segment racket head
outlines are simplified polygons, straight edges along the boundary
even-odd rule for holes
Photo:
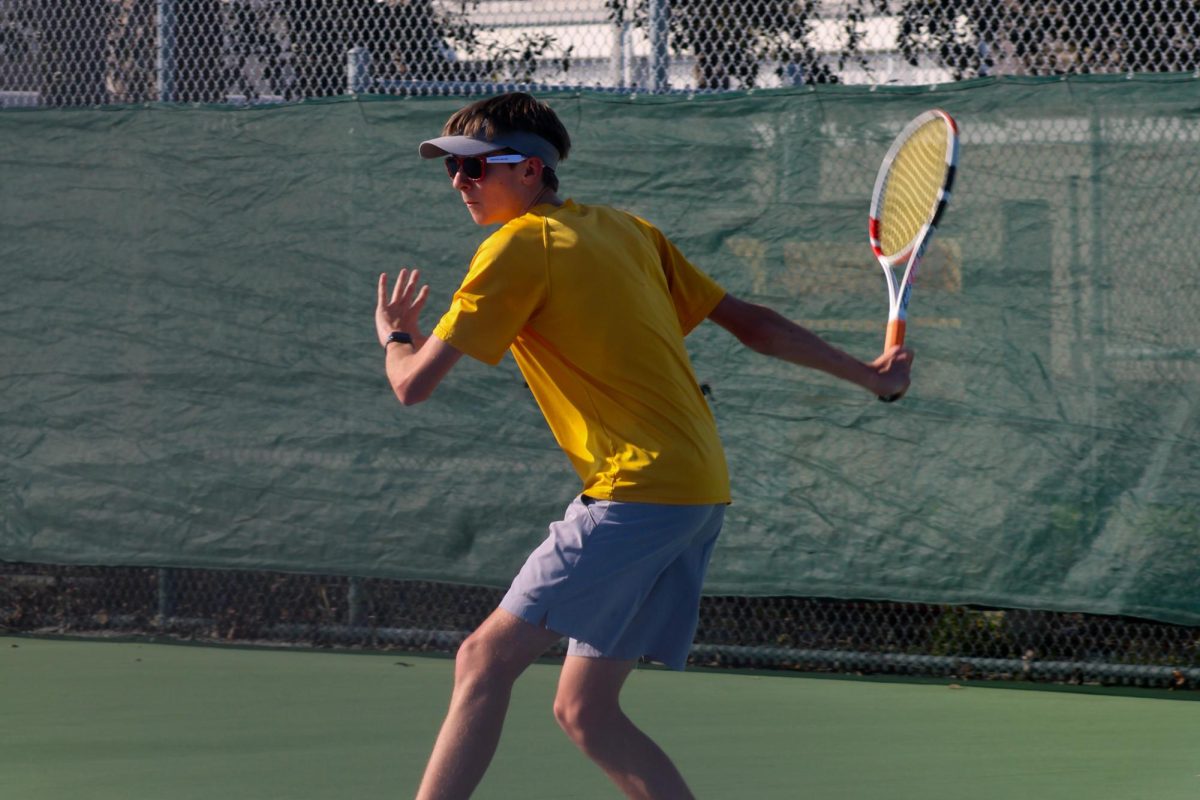
[[[944,110],[934,109],[916,116],[899,134],[884,157],[873,190],[869,223],[869,238],[873,252],[883,265],[891,267],[907,261],[925,229],[936,226],[950,197],[958,161],[959,136],[957,122]]]

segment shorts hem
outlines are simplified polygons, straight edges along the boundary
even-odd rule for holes
[[[552,614],[550,610],[541,606],[532,598],[522,593],[509,591],[502,599],[499,607],[527,623],[569,639],[567,655],[617,661],[638,661],[644,659],[660,664],[674,671],[685,671],[690,648],[680,657],[668,657],[652,652],[633,654],[617,654],[608,649],[591,644],[586,641],[587,634],[580,631],[573,625],[556,625],[551,621]],[[587,650],[581,651],[579,645]]]

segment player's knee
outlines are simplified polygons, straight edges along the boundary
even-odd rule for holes
[[[579,704],[573,700],[559,696],[554,699],[553,712],[556,721],[562,730],[572,739],[578,739],[580,734],[583,716]]]
[[[490,649],[482,637],[472,634],[463,641],[458,650],[455,659],[455,682],[457,686],[472,686],[485,684],[496,669],[490,654]]]
[[[577,695],[561,695],[555,698],[553,710],[557,723],[572,740],[581,745],[585,745],[588,740],[604,731],[613,717],[619,710],[604,702]]]

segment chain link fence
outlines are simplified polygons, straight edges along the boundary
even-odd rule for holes
[[[1121,617],[862,600],[782,597],[707,596],[702,601],[700,624],[689,662],[696,666],[770,669],[1134,686],[1184,690],[1200,688],[1200,629]],[[32,565],[0,562],[0,630],[41,635],[133,636],[212,643],[247,643],[328,648],[398,649],[450,653],[496,607],[503,590],[436,583],[261,572]]]
[[[814,83],[925,84],[983,76],[1195,71],[1200,64],[1200,0],[457,0],[0,0],[0,97],[5,105],[72,106],[152,102],[250,103],[288,101],[353,93],[460,94],[520,86],[585,88],[633,92],[662,91],[716,92]]]
[[[636,92],[718,92],[816,83],[923,84],[986,76],[1195,71],[1200,65],[1200,0],[465,0],[0,0],[0,106],[60,107],[169,102],[251,104],[355,94],[463,94],[529,86]],[[1189,689],[1200,688],[1200,629],[1118,617],[906,603],[782,597],[705,597],[692,662],[703,665],[1102,683]],[[482,587],[260,572],[40,565],[0,562],[0,631],[9,633],[155,636],[201,641],[451,651],[495,607],[500,591]],[[1180,356],[1132,351],[1114,364],[1130,380],[1195,379],[1193,338],[1180,333]],[[1140,272],[1107,314],[1182,314],[1176,286],[1165,292]],[[1057,323],[1047,359],[1056,370],[1070,372],[1078,335],[1089,323],[1083,319]],[[1059,195],[1085,191],[1067,180],[1047,187],[1047,207],[1079,207]],[[1045,147],[1074,134],[1059,125],[1035,135]],[[1071,240],[1068,249],[1086,254],[1090,242]],[[1096,207],[1096,229],[1112,222]],[[1180,317],[1178,331],[1191,331],[1194,322]]]

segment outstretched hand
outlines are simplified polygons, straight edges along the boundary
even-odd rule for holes
[[[913,358],[913,352],[905,347],[891,347],[870,364],[876,372],[877,382],[875,390],[880,399],[889,402],[900,399],[908,389],[911,381],[910,375]]]
[[[395,331],[407,332],[416,339],[420,338],[419,316],[427,298],[429,289],[428,285],[418,286],[420,272],[416,269],[400,269],[389,301],[387,289],[387,273],[379,275],[377,302],[375,317],[377,333],[381,346],[386,346],[388,335]]]

